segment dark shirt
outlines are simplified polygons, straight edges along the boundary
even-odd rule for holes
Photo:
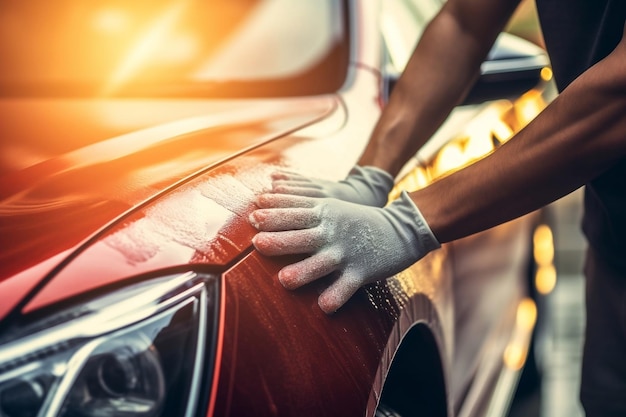
[[[585,263],[586,285],[586,313],[585,340],[581,378],[581,399],[587,417],[603,417],[626,416],[626,304],[626,157],[616,163],[586,185],[583,229],[590,245]],[[558,88],[562,91],[583,72],[611,53],[622,38],[626,16],[626,0],[536,0],[547,49],[550,56]]]
[[[583,72],[609,54],[621,40],[626,19],[626,0],[536,0],[537,8],[547,49],[550,57],[557,85],[560,91],[564,89]],[[607,261],[619,267],[626,274],[626,159],[621,159],[618,163],[587,184],[585,195],[585,212],[583,220],[583,229],[590,245]]]

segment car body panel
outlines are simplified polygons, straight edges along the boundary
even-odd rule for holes
[[[451,266],[454,271],[453,277],[455,314],[455,341],[464,348],[455,349],[450,382],[451,390],[454,394],[454,408],[459,416],[470,416],[484,414],[488,401],[485,392],[492,392],[499,370],[503,364],[503,353],[511,340],[519,302],[527,295],[527,283],[524,278],[528,273],[527,260],[530,254],[532,236],[528,232],[537,221],[537,214],[533,213],[490,230],[453,242],[449,245]],[[476,334],[484,335],[477,339]]]
[[[206,415],[374,415],[398,350],[416,327],[426,328],[436,344],[436,354],[418,359],[426,366],[434,366],[445,383],[445,411],[479,416],[491,397],[479,388],[488,386],[503,365],[501,354],[513,331],[516,305],[524,295],[517,291],[521,266],[505,262],[507,256],[521,261],[527,258],[524,236],[529,223],[513,223],[441,248],[403,272],[362,289],[337,313],[327,317],[316,304],[325,280],[288,292],[277,281],[278,270],[298,257],[265,258],[252,248],[251,239],[256,233],[246,218],[254,208],[254,197],[270,187],[270,172],[281,168],[332,181],[344,178],[364,150],[385,100],[383,43],[376,28],[382,2],[352,0],[351,62],[344,87],[336,93],[310,97],[258,100],[169,100],[3,99],[0,103],[2,127],[10,133],[2,143],[0,240],[3,248],[0,282],[0,327],[43,316],[141,281],[192,270],[221,277],[216,346],[207,391],[198,393],[208,405]],[[426,163],[447,142],[480,114],[478,106],[457,111],[440,131],[413,162]],[[503,254],[493,263],[493,245],[501,247]],[[504,287],[498,294],[490,290],[495,281]],[[464,328],[463,321],[482,321]],[[501,304],[489,304],[495,296]]]
[[[215,415],[363,415],[372,415],[377,405],[387,369],[401,340],[409,329],[417,323],[424,323],[437,333],[437,340],[443,349],[444,340],[438,312],[444,294],[445,282],[449,276],[442,261],[446,258],[442,252],[429,257],[413,268],[395,277],[387,284],[381,283],[369,286],[354,297],[338,315],[326,316],[317,305],[317,298],[324,285],[323,281],[289,293],[278,283],[277,272],[287,263],[283,260],[269,260],[253,252],[223,275],[226,288],[225,335],[217,395]],[[290,364],[284,367],[277,367],[275,363]]]
[[[345,412],[349,414],[368,407],[374,411],[384,381],[385,367],[379,364],[384,356],[388,365],[403,336],[416,321],[426,323],[437,332],[441,347],[451,340],[451,333],[444,337],[444,328],[451,329],[450,323],[442,326],[439,311],[450,320],[448,276],[442,269],[445,250],[433,255],[410,271],[393,278],[390,283],[370,286],[350,303],[349,310],[362,312],[357,320],[347,311],[333,318],[325,316],[316,304],[319,287],[311,286],[293,293],[283,290],[276,278],[277,271],[289,261],[266,258],[251,250],[250,241],[255,232],[246,219],[252,208],[254,195],[269,187],[269,173],[277,168],[296,169],[327,178],[342,178],[355,162],[367,136],[362,133],[371,128],[379,113],[379,79],[369,68],[355,70],[353,88],[343,91],[339,98],[345,106],[334,106],[313,124],[257,146],[229,160],[225,160],[181,183],[169,191],[138,205],[107,227],[97,232],[57,261],[53,275],[21,310],[25,314],[34,313],[66,301],[72,302],[158,271],[180,268],[223,268],[244,257],[223,275],[224,295],[224,339],[220,340],[223,357],[219,367],[216,416],[228,411],[232,416],[244,413],[279,404],[292,414]],[[282,350],[271,349],[282,361],[295,354],[308,370],[308,390],[299,389],[300,396],[281,385],[267,385],[264,378],[273,378],[265,354],[259,355],[260,348],[246,341],[243,335],[252,338],[264,331],[268,347],[283,346]],[[319,382],[319,378],[327,378],[328,403],[305,402]],[[337,367],[342,369],[346,392],[337,392],[332,383],[337,384]],[[365,120],[351,119],[345,109],[372,116]],[[299,373],[283,375],[285,385],[299,377],[301,382],[306,375]],[[294,326],[312,333],[304,338],[293,335]],[[314,350],[305,349],[316,334],[320,345]],[[251,396],[249,390],[258,383],[264,389]],[[264,370],[254,374],[259,380],[249,374],[256,367]],[[303,327],[300,319],[309,316],[308,325]],[[330,340],[340,340],[340,345],[331,347]],[[351,347],[363,352],[361,356],[355,355]],[[355,400],[346,402],[347,393]]]
[[[206,103],[195,108],[188,103],[145,103],[144,110],[151,114],[167,113],[169,107],[187,107],[189,116],[167,123],[132,131],[101,141],[97,140],[116,129],[101,119],[99,125],[92,123],[77,110],[82,107],[85,115],[105,108],[107,116],[119,121],[118,115],[141,103],[124,102],[120,103],[64,103],[49,100],[31,105],[17,104],[18,112],[8,112],[2,119],[8,137],[29,137],[20,143],[31,144],[31,154],[42,154],[34,145],[46,146],[47,141],[36,140],[52,131],[76,144],[85,131],[95,131],[91,144],[43,160],[26,167],[9,170],[6,164],[0,184],[3,200],[0,207],[4,218],[1,227],[3,254],[0,284],[18,274],[27,275],[29,268],[70,249],[76,249],[93,234],[103,231],[109,223],[185,178],[214,164],[329,115],[337,105],[333,96],[311,98],[238,103]],[[25,123],[34,107],[44,112],[45,108],[65,111],[83,121],[75,127],[70,120],[56,124],[44,118],[42,124]],[[196,115],[200,109],[205,115]],[[38,269],[29,272],[40,274]]]

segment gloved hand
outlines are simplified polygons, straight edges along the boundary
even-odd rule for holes
[[[294,289],[332,273],[338,276],[319,297],[318,304],[324,312],[331,313],[337,310],[364,284],[389,277],[407,268],[440,245],[417,208],[405,191],[400,197],[384,208],[371,207],[329,198],[314,198],[281,194],[262,194],[257,199],[258,209],[250,214],[250,223],[260,231],[252,241],[257,250],[265,255],[310,254],[308,258],[283,268],[278,275],[279,280],[286,289]]]
[[[345,179],[337,182],[319,179],[311,179],[296,173],[284,172],[279,172],[272,174],[273,186],[272,192],[276,193],[315,197],[328,197],[371,206],[382,207],[388,202],[388,195],[394,184],[394,178],[386,172],[373,166],[355,166]]]

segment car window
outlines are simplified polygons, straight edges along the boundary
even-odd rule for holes
[[[382,5],[382,10],[380,24],[383,38],[390,64],[395,72],[401,72],[405,67],[415,46],[420,38],[423,31],[428,23],[435,15],[443,5],[443,0],[385,0]]]
[[[27,1],[9,0],[0,3],[0,80],[4,92],[13,91],[34,94],[48,92],[112,95],[135,90],[160,94],[256,95],[313,94],[335,89],[345,75],[348,60],[346,4],[341,0],[90,0],[31,0]]]

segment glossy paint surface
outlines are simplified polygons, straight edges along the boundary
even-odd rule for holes
[[[254,252],[224,275],[228,303],[225,318],[224,354],[218,389],[216,415],[358,415],[362,413],[384,344],[385,338],[392,324],[391,318],[375,311],[361,292],[340,315],[328,317],[316,306],[319,287],[311,286],[299,291],[287,292],[278,282],[275,275],[285,262],[264,259]]]
[[[419,319],[436,329],[442,349],[448,339],[444,330],[450,324],[443,307],[448,303],[446,274],[442,271],[441,260],[421,263],[417,270],[403,274],[386,283],[374,285],[360,292],[343,311],[329,318],[315,304],[320,287],[313,286],[294,292],[285,291],[276,280],[277,270],[290,260],[265,258],[251,249],[250,240],[255,232],[246,220],[253,207],[253,197],[269,186],[269,173],[278,168],[285,168],[331,179],[343,177],[356,160],[379,111],[377,78],[368,70],[358,69],[354,79],[354,87],[340,96],[346,106],[335,106],[315,123],[252,149],[231,160],[227,160],[134,210],[68,256],[50,281],[23,307],[22,312],[27,313],[117,285],[133,277],[179,268],[207,267],[229,269],[223,276],[224,294],[223,335],[217,387],[214,403],[215,415],[245,415],[251,412],[308,415],[360,414],[375,408],[387,368],[398,344],[407,330]],[[353,119],[347,110],[370,117]]]
[[[446,304],[446,288],[450,272],[443,269],[444,252],[435,254],[387,282],[371,285],[358,292],[340,312],[328,317],[317,307],[317,298],[325,282],[318,282],[295,291],[287,291],[277,281],[277,272],[290,260],[265,258],[254,251],[223,275],[226,288],[225,331],[214,415],[296,415],[300,416],[341,415],[374,415],[386,374],[398,345],[409,329],[419,321],[433,329],[440,349],[444,350],[445,338],[442,329],[443,323],[433,300],[441,307]]]
[[[292,293],[281,288],[275,273],[290,260],[264,258],[251,249],[250,240],[255,232],[247,222],[254,196],[269,186],[269,173],[280,167],[327,179],[341,179],[356,162],[380,113],[381,91],[376,72],[378,37],[357,26],[354,31],[371,47],[361,47],[355,57],[361,64],[353,66],[348,82],[340,95],[255,103],[223,102],[164,103],[4,102],[7,114],[2,123],[22,145],[15,147],[11,141],[2,144],[8,153],[33,157],[5,158],[0,181],[2,215],[12,220],[2,223],[4,246],[12,245],[12,251],[4,253],[0,294],[13,294],[0,308],[0,318],[21,302],[20,312],[26,314],[93,294],[135,278],[180,268],[209,268],[224,271],[221,339],[211,409],[218,415],[336,415],[373,414],[395,349],[408,329],[418,320],[432,326],[442,349],[451,340],[447,273],[442,270],[443,254],[385,283],[375,284],[359,292],[341,312],[329,318],[315,304],[320,286],[313,285]],[[44,132],[69,141],[39,141]],[[37,115],[42,126],[25,123],[25,115]],[[375,9],[366,7],[361,18],[375,19]],[[24,303],[21,299],[37,288]]]
[[[279,168],[294,169],[329,178],[342,178],[356,161],[365,137],[360,131],[367,128],[367,124],[349,118],[343,107],[338,107],[332,97],[307,102],[300,110],[304,112],[318,111],[316,123],[271,141],[265,139],[263,144],[231,160],[227,160],[150,203],[137,209],[78,248],[47,283],[24,308],[23,312],[30,312],[59,301],[154,271],[194,265],[226,267],[252,246],[250,241],[255,232],[246,219],[252,210],[254,196],[269,187],[269,174]],[[376,78],[366,71],[360,70],[361,75],[358,79],[360,86],[353,95],[345,94],[342,99],[356,102],[351,108],[360,112],[380,112],[375,99],[377,92]],[[243,134],[233,127],[233,136],[249,139],[243,125]],[[219,143],[238,145],[236,141],[222,138]],[[369,101],[362,100],[365,93],[371,94]],[[318,109],[310,104],[319,103]]]
[[[287,136],[245,155],[224,163],[193,179],[150,204],[137,210],[109,229],[68,263],[35,297],[25,310],[27,312],[64,299],[126,279],[155,271],[189,265],[200,265],[225,267],[250,248],[255,231],[246,218],[253,209],[253,197],[269,186],[269,174],[280,165],[280,151],[270,151],[266,148],[288,148],[299,140],[291,136]]]
[[[91,236],[98,232],[105,232],[107,224],[189,176],[207,167],[329,115],[337,105],[332,97],[251,102],[204,103],[193,107],[193,103],[143,103],[145,113],[126,117],[126,126],[119,132],[127,111],[142,104],[129,102],[85,104],[81,111],[80,103],[48,101],[18,102],[11,108],[11,100],[2,103],[13,110],[0,115],[4,129],[3,147],[8,151],[13,148],[7,138],[20,138],[21,152],[39,156],[36,160],[22,159],[19,167],[12,158],[3,158],[0,181],[0,240],[3,250],[0,256],[0,293],[5,285],[10,285],[16,301],[21,298],[19,282],[24,282],[23,294],[55,266],[48,259],[54,258],[60,263],[59,253],[75,250]],[[49,144],[46,135],[52,133],[67,140],[63,145]],[[49,119],[46,112],[48,106],[54,115],[64,109],[66,118]],[[148,127],[159,115],[171,114],[163,120],[175,120]],[[0,310],[0,317],[8,311],[11,303],[7,301]],[[224,221],[224,215],[218,214],[214,222]],[[29,123],[30,117],[38,117],[39,123]],[[46,271],[37,266],[43,263],[49,266]],[[98,255],[98,264],[105,264],[104,259]],[[74,278],[85,280],[83,272]],[[93,268],[94,259],[87,262]]]

